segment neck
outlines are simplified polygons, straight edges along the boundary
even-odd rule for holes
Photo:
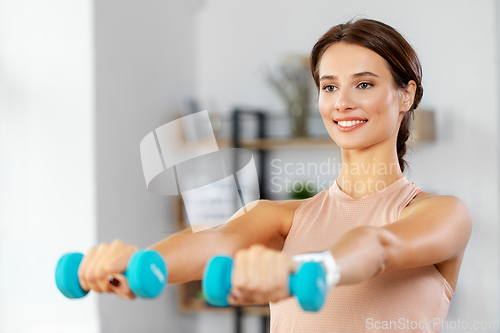
[[[342,166],[337,181],[338,185],[341,190],[355,199],[360,198],[368,194],[379,191],[391,184],[403,176],[399,163],[395,146],[395,142],[391,142],[392,139],[366,148],[353,150],[342,149]]]

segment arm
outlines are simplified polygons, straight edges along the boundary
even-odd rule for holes
[[[236,251],[246,248],[254,244],[281,251],[287,232],[286,228],[289,223],[285,223],[293,217],[293,213],[283,201],[257,200],[240,209],[226,224],[214,229],[210,229],[195,233],[189,228],[173,235],[149,247],[158,251],[165,259],[168,269],[168,283],[178,283],[201,279],[206,261],[215,254],[221,254],[234,255]],[[100,293],[107,293],[112,292],[123,299],[132,299],[137,298],[129,288],[127,280],[123,274],[131,257],[137,250],[136,246],[126,244],[120,240],[116,240],[110,244],[104,243],[90,249],[84,257],[78,269],[78,275],[80,284],[84,290],[93,290]]]
[[[472,228],[472,219],[466,206],[457,198],[453,196],[437,196],[433,195],[423,199],[413,207],[405,217],[396,222],[380,227],[362,227],[353,229],[342,236],[330,249],[336,261],[342,268],[342,273],[339,285],[357,283],[365,280],[383,271],[416,267],[439,263],[462,255],[469,240]]]
[[[206,262],[212,255],[223,254],[234,256],[237,250],[248,247],[254,244],[261,244],[267,247],[281,251],[284,241],[283,231],[284,221],[291,218],[290,211],[281,201],[258,200],[242,208],[225,224],[214,229],[210,229],[195,233],[189,228],[173,235],[149,247],[160,252],[164,258],[169,270],[168,283],[181,283],[193,280],[201,280]],[[246,207],[251,206],[255,204],[253,208],[245,212]]]

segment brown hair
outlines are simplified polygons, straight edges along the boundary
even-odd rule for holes
[[[361,19],[357,20],[352,20],[342,24],[337,25],[329,29],[318,41],[313,47],[310,58],[310,69],[319,92],[320,87],[319,82],[319,63],[322,56],[328,47],[335,43],[340,42],[355,44],[365,47],[377,53],[387,61],[390,67],[395,86],[404,89],[410,80],[414,80],[417,86],[413,103],[409,110],[402,119],[397,138],[397,153],[400,167],[403,172],[408,163],[403,159],[407,149],[406,142],[410,135],[410,121],[414,116],[414,111],[418,106],[423,94],[423,88],[421,84],[422,76],[422,70],[417,54],[411,46],[398,31],[388,25],[378,21],[370,19]]]

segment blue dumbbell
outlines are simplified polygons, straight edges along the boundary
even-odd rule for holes
[[[320,263],[312,262],[307,262],[300,265],[298,271],[294,274],[290,274],[289,285],[289,290],[290,294],[296,296],[303,310],[308,311],[319,311],[323,306],[326,296],[327,291],[325,270]],[[231,276],[233,264],[233,259],[228,256],[214,256],[208,262],[205,268],[202,284],[203,293],[208,302],[214,306],[225,307],[229,306],[227,300],[231,287]]]
[[[130,288],[135,295],[140,298],[154,298],[161,294],[168,279],[168,271],[165,263],[161,255],[156,250],[139,250],[133,254],[128,263],[127,269],[125,273]],[[79,253],[70,253],[62,256],[57,265],[55,274],[56,284],[63,295],[69,298],[80,298],[85,296],[89,292],[82,289],[79,282],[78,273],[79,266],[83,258],[83,254]]]

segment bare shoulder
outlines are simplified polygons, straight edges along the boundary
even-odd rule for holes
[[[266,226],[270,221],[278,230],[280,235],[285,239],[287,235],[292,223],[295,211],[303,204],[310,200],[311,198],[306,199],[296,200],[272,200],[262,199],[254,201],[241,208],[230,218],[228,222],[233,221],[244,221],[241,219],[250,219],[260,221],[267,221]]]
[[[295,212],[298,208],[310,200],[312,198],[293,200],[274,200],[260,199],[242,208],[235,214],[231,217],[230,221],[245,214],[245,208],[252,210],[252,217],[261,220],[273,221],[275,226],[278,230],[279,234],[282,238],[284,240],[287,236],[292,224]]]
[[[260,199],[251,202],[242,207],[225,223],[217,227],[217,230],[221,232],[232,245],[233,249],[245,248],[253,244],[262,244],[270,248],[278,249],[282,249],[285,240],[289,230],[295,209],[307,200],[270,200]]]
[[[472,218],[469,210],[463,201],[457,197],[452,195],[437,195],[424,192],[420,192],[404,209],[400,216],[400,220],[407,217],[428,218],[442,217],[438,219],[441,223],[449,223],[456,232],[460,231],[462,234],[467,235],[463,238],[469,239],[472,229]]]
[[[443,195],[433,194],[425,192],[419,192],[413,199],[404,209],[407,211],[406,214],[416,209],[422,209],[422,207],[432,208],[429,206],[433,206],[435,208],[439,207],[443,209],[459,210],[462,213],[466,211],[468,213],[469,211],[463,201],[453,195]]]
[[[469,210],[463,202],[458,197],[451,195],[438,195],[425,192],[422,191],[411,200],[409,204],[405,207],[401,213],[400,218],[408,216],[416,211],[429,210],[450,210],[455,211],[459,214],[464,214],[470,216]]]
[[[277,200],[272,202],[275,208],[279,213],[281,217],[281,223],[280,234],[285,238],[286,238],[290,230],[296,210],[304,204],[311,200],[313,198],[306,198],[308,199],[290,200]]]

